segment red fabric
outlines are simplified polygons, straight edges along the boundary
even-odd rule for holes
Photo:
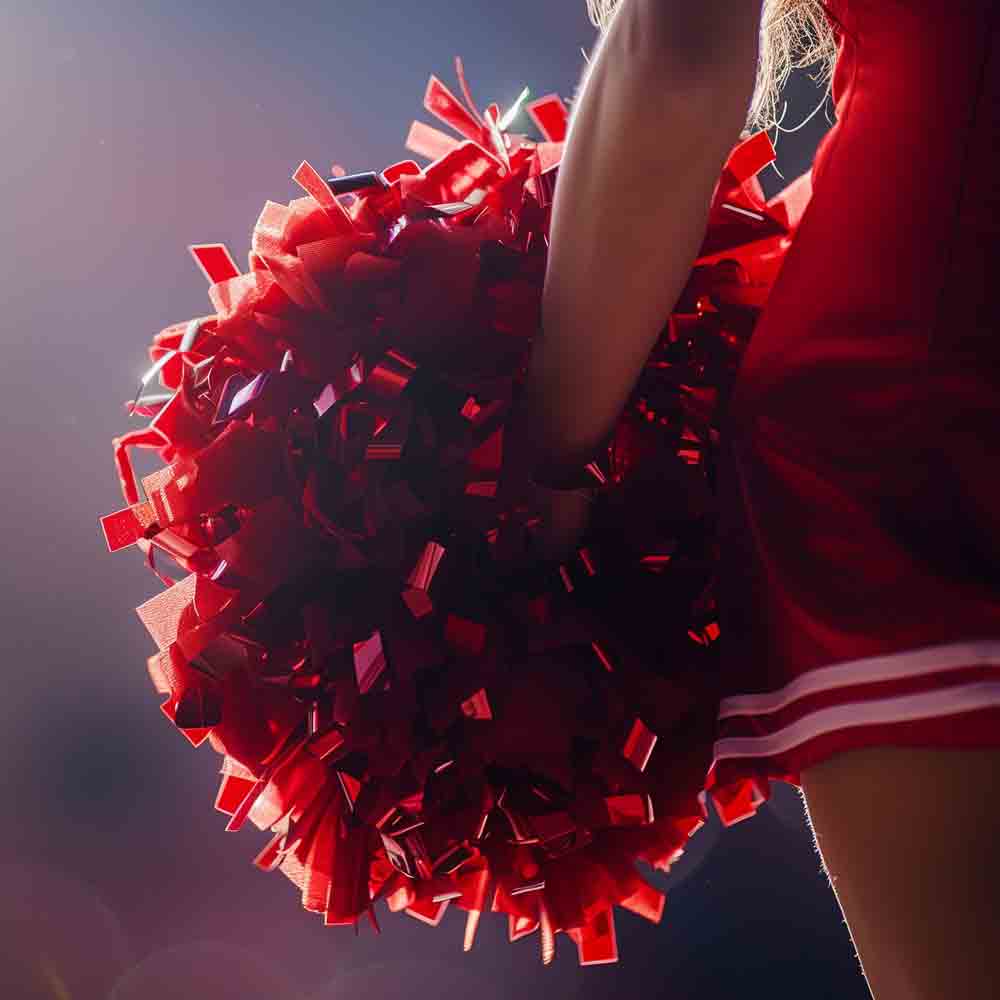
[[[829,665],[930,649],[1000,638],[1000,323],[994,288],[1000,256],[1000,185],[995,156],[1000,144],[1000,22],[996,5],[985,0],[869,3],[838,0],[827,5],[842,28],[834,86],[838,122],[823,140],[813,165],[813,196],[741,366],[725,431],[719,490],[722,511],[720,621],[724,637],[724,696],[776,691]],[[954,672],[881,682],[876,668],[868,685],[840,687],[772,713],[722,719],[717,750],[733,737],[777,732],[823,707],[905,697],[919,688],[941,686],[944,717],[864,726],[846,725],[774,756],[763,753],[718,761],[719,780],[762,773],[798,780],[801,769],[839,751],[866,745],[1000,746],[1000,653],[993,651],[968,665],[983,681],[980,711],[968,716],[945,708],[946,689],[959,682]]]

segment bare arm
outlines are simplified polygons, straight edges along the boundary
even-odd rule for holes
[[[726,155],[738,139],[753,90],[757,56],[760,4],[754,0],[624,0],[586,75],[572,119],[553,208],[549,263],[544,290],[542,333],[534,349],[527,389],[527,415],[540,462],[554,468],[588,454],[611,428],[686,281],[704,234],[710,200]]]

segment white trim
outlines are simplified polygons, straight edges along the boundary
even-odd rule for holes
[[[810,713],[783,728],[765,736],[723,738],[714,744],[714,761],[732,758],[769,756],[785,752],[814,738],[840,730],[869,725],[886,725],[954,715],[988,707],[1000,707],[1000,681],[985,681],[976,683],[872,701],[861,701],[833,706]]]
[[[737,213],[758,221],[763,221],[766,217],[760,213],[748,210],[729,203],[723,203],[722,207],[735,213]]]
[[[737,715],[759,715],[776,711],[805,696],[861,684],[923,676],[934,673],[980,666],[1000,666],[1000,639],[958,642],[849,661],[815,669],[798,677],[782,688],[771,692],[727,697],[720,701],[719,719]]]

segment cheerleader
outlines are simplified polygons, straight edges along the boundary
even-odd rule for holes
[[[612,425],[685,282],[701,242],[719,169],[745,124],[772,124],[776,89],[793,64],[829,66],[838,121],[816,152],[811,201],[743,363],[725,420],[720,478],[721,553],[720,612],[726,666],[710,784],[742,776],[801,785],[817,842],[873,992],[881,1000],[995,997],[992,951],[1000,942],[1000,883],[992,851],[1000,836],[1000,811],[990,792],[1000,763],[1000,345],[992,280],[1000,234],[1000,185],[993,154],[1000,141],[1000,17],[992,0],[765,0],[763,6],[744,0],[591,0],[591,12],[606,31],[578,95],[555,199],[540,339],[533,354],[529,399],[535,445],[549,470],[593,453]],[[562,528],[570,538],[583,518],[570,500]]]

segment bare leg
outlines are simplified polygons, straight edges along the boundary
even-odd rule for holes
[[[878,1000],[995,1000],[1000,994],[1000,750],[964,750],[876,747],[842,753],[806,770],[801,777],[808,813],[830,881],[846,918],[871,989]]]

